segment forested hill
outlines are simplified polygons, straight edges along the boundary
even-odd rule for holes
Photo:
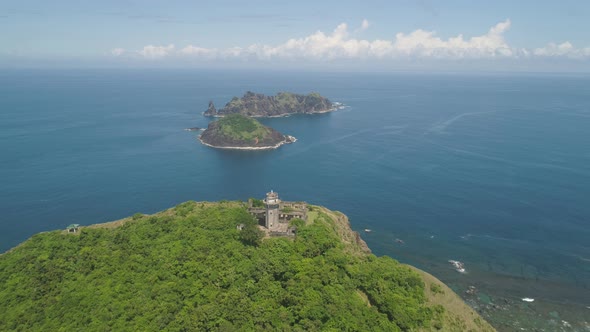
[[[293,142],[293,138],[285,135],[269,127],[263,125],[255,119],[238,114],[232,114],[219,120],[211,122],[206,130],[200,135],[200,141],[203,143],[213,147],[224,148],[253,148],[257,149],[274,148]]]
[[[207,116],[223,116],[236,113],[252,117],[264,117],[283,116],[291,114],[308,114],[328,112],[334,110],[335,106],[331,101],[317,93],[311,93],[307,95],[296,94],[287,92],[281,92],[274,96],[267,96],[249,91],[241,98],[235,97],[221,109],[217,110],[211,101],[208,108],[203,114]]]
[[[0,257],[0,331],[228,331],[353,331],[492,330],[480,317],[464,305],[444,307],[440,305],[458,299],[450,289],[436,281],[427,281],[411,268],[388,257],[377,257],[367,252],[357,233],[351,232],[345,215],[312,205],[307,224],[295,220],[299,227],[295,238],[264,238],[242,202],[205,203],[187,202],[152,216],[138,214],[120,221],[81,228],[76,234],[59,231],[40,233]],[[246,226],[241,232],[235,228],[240,223]]]

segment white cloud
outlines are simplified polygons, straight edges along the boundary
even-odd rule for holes
[[[222,58],[227,58],[238,57],[242,54],[243,50],[241,47],[234,47],[223,50],[221,53]]]
[[[146,46],[141,50],[137,53],[144,57],[150,59],[156,59],[165,57],[170,54],[175,50],[175,48],[174,44],[171,44],[167,46],[158,46],[150,45]]]
[[[590,46],[582,49],[577,49],[568,41],[567,41],[560,44],[550,43],[546,46],[542,48],[536,48],[533,52],[534,56],[545,57],[557,57],[578,58],[585,58],[590,57]]]
[[[342,59],[410,59],[415,58],[438,59],[483,59],[506,58],[551,57],[590,58],[590,48],[576,49],[571,43],[549,44],[545,47],[532,50],[510,47],[503,36],[510,29],[511,21],[507,19],[493,26],[484,34],[467,38],[462,34],[444,39],[438,36],[436,32],[419,29],[408,33],[397,33],[392,40],[382,39],[369,40],[356,38],[349,34],[347,23],[341,23],[330,34],[319,31],[301,38],[292,38],[278,45],[253,44],[249,46],[218,49],[189,45],[179,50],[172,44],[165,46],[148,45],[136,53],[146,58],[155,59],[171,56],[204,60],[225,59],[253,59],[265,61],[277,59],[299,59],[317,61],[328,61]],[[366,30],[371,26],[365,18],[356,32]],[[116,57],[126,52],[122,49],[114,49],[111,53]]]
[[[287,58],[301,58],[321,60],[329,60],[341,58],[384,58],[415,57],[438,58],[482,58],[510,56],[514,53],[505,42],[503,35],[510,27],[510,21],[506,20],[497,24],[483,35],[466,39],[461,35],[444,40],[436,36],[435,31],[416,30],[408,34],[398,33],[393,41],[385,40],[367,40],[350,38],[346,23],[341,23],[331,34],[327,35],[320,31],[306,37],[297,39],[291,39],[284,43],[276,46],[262,45],[253,45],[248,48],[248,53],[257,55],[260,59],[268,59],[276,57]],[[368,22],[364,21],[361,27],[368,27]]]
[[[199,47],[191,45],[189,45],[180,50],[180,54],[190,56],[206,58],[211,59],[215,58],[219,52],[215,49],[211,49]]]
[[[125,52],[126,51],[122,48],[115,48],[111,50],[111,54],[116,57],[123,55]]]
[[[510,56],[514,53],[504,40],[503,33],[509,29],[511,24],[510,19],[495,25],[484,35],[473,37],[467,40],[461,35],[444,40],[436,36],[435,31],[426,31],[419,29],[407,35],[400,33],[396,34],[395,42],[393,46],[395,51],[399,54],[410,56],[442,58],[479,58],[502,57]]]
[[[269,59],[274,57],[293,58],[330,59],[340,57],[356,56],[355,52],[356,48],[356,40],[347,40],[347,25],[343,23],[338,26],[331,35],[327,35],[320,31],[306,37],[298,39],[291,39],[284,43],[276,46],[262,45],[252,45],[247,48],[247,53],[251,54],[263,59]]]

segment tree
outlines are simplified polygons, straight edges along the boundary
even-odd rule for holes
[[[263,200],[258,199],[254,198],[250,198],[252,202],[252,206],[255,207],[262,208],[264,207],[264,203]]]
[[[243,228],[240,232],[240,239],[243,243],[248,245],[259,246],[264,236],[264,232],[254,223],[246,223]]]

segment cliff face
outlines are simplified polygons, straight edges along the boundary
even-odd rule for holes
[[[215,110],[214,104],[210,103],[208,109],[204,114],[207,116],[223,116],[231,114],[240,114],[253,117],[270,117],[283,116],[291,114],[308,114],[328,112],[334,109],[334,105],[327,98],[323,97],[317,93],[311,93],[307,95],[303,95],[284,92],[279,93],[275,96],[266,96],[262,94],[257,94],[249,91],[241,98],[235,97],[220,110]]]
[[[257,149],[274,148],[282,144],[291,142],[291,138],[269,127],[264,126],[254,119],[249,118],[238,114],[234,114],[217,121],[211,122],[206,130],[201,134],[200,139],[203,143],[213,147],[224,148],[253,148]]]

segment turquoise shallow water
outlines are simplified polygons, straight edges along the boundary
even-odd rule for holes
[[[117,219],[138,212],[153,213],[187,200],[247,199],[275,189],[287,200],[305,200],[347,213],[355,230],[371,228],[374,232],[362,235],[377,255],[385,254],[428,270],[456,288],[459,293],[472,284],[494,297],[516,303],[524,296],[536,298],[532,311],[548,324],[550,310],[571,311],[575,326],[584,328],[584,316],[590,312],[590,242],[590,78],[586,76],[537,75],[379,74],[303,73],[155,70],[147,71],[73,70],[69,71],[7,70],[0,72],[0,250],[5,251],[35,233],[64,227],[71,223],[89,224]],[[347,105],[345,109],[329,114],[270,119],[262,121],[299,140],[294,144],[266,152],[218,151],[198,144],[196,133],[183,131],[187,127],[205,127],[210,119],[200,116],[211,99],[220,107],[234,96],[249,90],[270,94],[283,90],[304,93],[314,91]],[[447,262],[450,258],[465,262],[468,274],[458,274]],[[492,310],[491,316],[514,321]],[[394,242],[403,238],[405,245]]]

